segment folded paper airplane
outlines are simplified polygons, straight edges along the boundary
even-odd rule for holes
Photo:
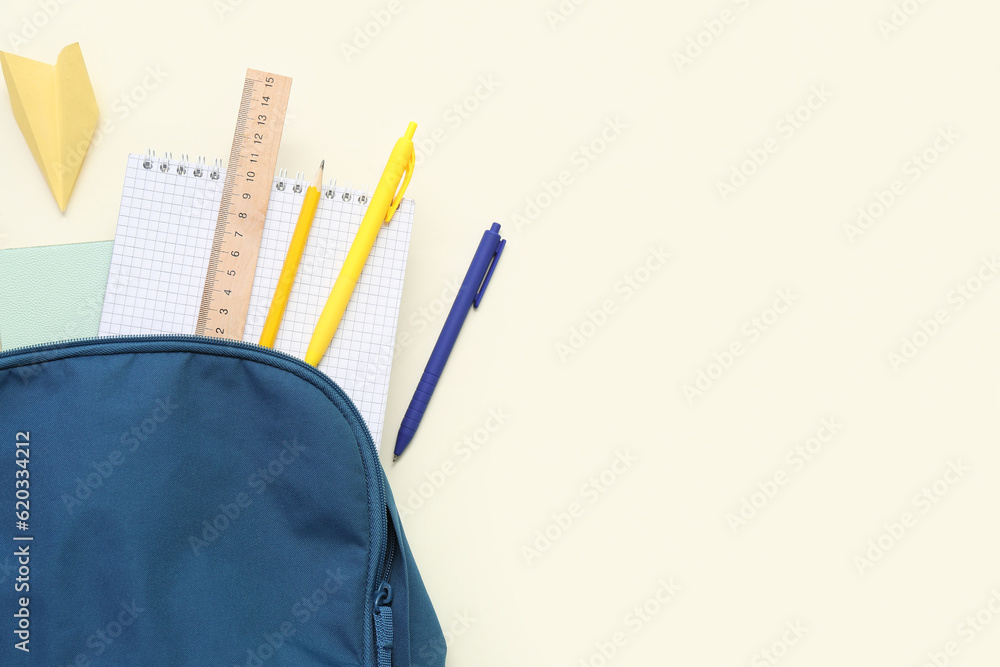
[[[54,66],[5,52],[0,52],[0,61],[15,118],[37,162],[45,176],[61,211],[65,211],[71,194],[97,124],[99,112],[95,96],[78,42],[63,48]]]

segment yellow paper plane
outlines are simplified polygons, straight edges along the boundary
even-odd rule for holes
[[[95,96],[78,42],[63,48],[54,66],[12,54],[0,51],[0,61],[15,118],[37,162],[45,176],[61,211],[65,210],[98,121],[99,112]]]

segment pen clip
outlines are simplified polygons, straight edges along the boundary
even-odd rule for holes
[[[473,305],[474,308],[478,308],[486,288],[492,276],[501,254],[506,244],[506,239],[502,239],[493,257],[492,257],[490,266],[483,281],[483,282],[474,298]]]
[[[415,165],[415,152],[411,147],[408,162],[404,178],[400,187],[388,209],[384,222],[389,223],[391,219],[399,206],[410,181]]]

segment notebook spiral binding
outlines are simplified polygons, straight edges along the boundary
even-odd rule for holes
[[[215,181],[222,181],[223,164],[221,158],[216,158],[210,168],[204,156],[198,156],[195,162],[190,161],[188,154],[181,154],[180,160],[173,160],[171,152],[165,152],[162,157],[157,157],[155,151],[148,149],[141,163],[143,168],[148,170],[157,169],[164,173],[169,173],[196,178],[208,178]],[[322,192],[328,200],[338,198],[345,203],[353,202],[362,205],[367,204],[370,196],[369,190],[364,187],[355,190],[351,184],[338,190],[335,179],[323,186]],[[309,184],[303,171],[297,171],[295,178],[289,179],[287,169],[279,169],[273,184],[274,190],[285,191],[289,185],[295,194],[301,194]]]

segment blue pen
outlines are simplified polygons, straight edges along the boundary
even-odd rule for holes
[[[465,320],[471,307],[478,308],[506,242],[499,234],[500,224],[495,223],[485,232],[467,273],[460,288],[414,394],[403,418],[396,441],[393,461],[397,459],[413,438]]]

